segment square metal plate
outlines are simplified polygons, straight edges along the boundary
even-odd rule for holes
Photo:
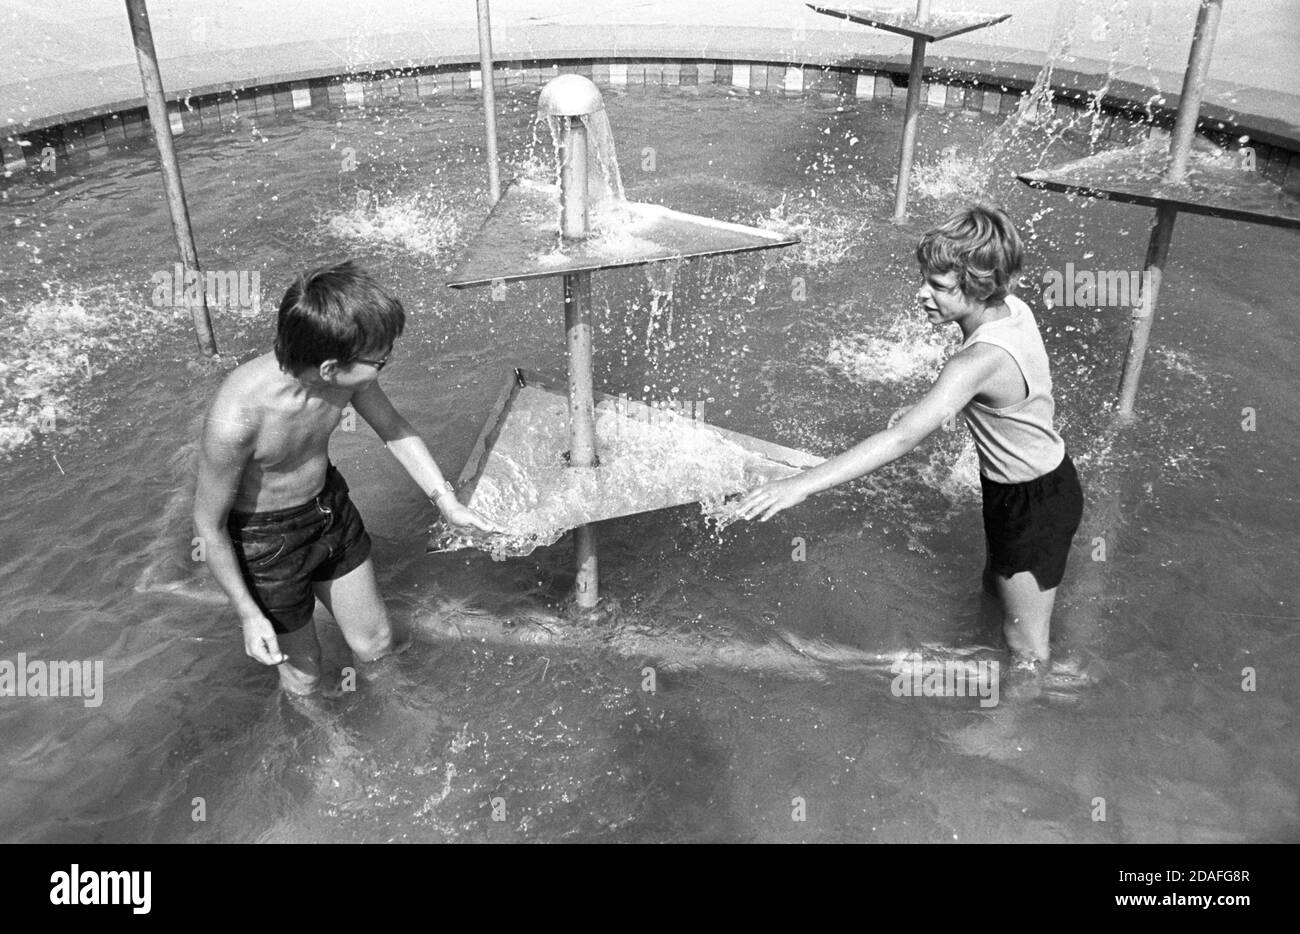
[[[926,19],[917,21],[914,10],[888,9],[872,6],[826,6],[807,3],[814,11],[913,38],[934,42],[994,25],[1009,19],[1012,14],[960,13],[931,13]]]
[[[823,462],[822,458],[705,423],[702,406],[658,407],[624,397],[596,393],[597,468],[574,468],[565,463],[569,439],[569,406],[567,388],[555,388],[518,369],[510,374],[458,480],[456,498],[508,530],[505,536],[460,536],[439,523],[432,531],[430,552],[476,546],[500,556],[525,554],[557,540],[565,531],[589,523],[702,501],[721,501],[770,480],[787,477]]]
[[[671,260],[797,245],[799,238],[676,211],[661,206],[628,201],[614,203],[607,209],[613,211],[587,240],[562,242],[559,233],[559,187],[521,178],[510,185],[471,242],[447,284],[455,288],[488,284],[494,281],[523,280]]]
[[[1284,192],[1280,187],[1241,166],[1231,154],[1203,142],[1191,151],[1185,182],[1173,185],[1164,179],[1169,156],[1166,142],[1149,139],[1136,146],[1102,152],[1077,161],[1017,175],[1020,181],[1033,187],[1155,207],[1169,203],[1181,211],[1288,228],[1300,228],[1300,201]]]

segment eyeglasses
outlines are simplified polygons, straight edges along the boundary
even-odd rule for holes
[[[388,355],[379,360],[374,360],[362,358],[355,358],[351,363],[361,363],[374,366],[377,372],[381,371],[385,367],[392,355],[391,349]]]

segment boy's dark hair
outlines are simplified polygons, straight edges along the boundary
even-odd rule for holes
[[[1023,249],[1021,241],[1006,213],[1000,209],[989,205],[978,204],[954,214],[924,234],[916,249],[916,257],[924,273],[956,273],[960,289],[968,298],[988,302],[1001,301],[1012,291],[1016,277],[1022,265]]]
[[[370,276],[350,261],[318,268],[301,275],[291,284],[280,303],[274,352],[281,369],[295,375],[328,359],[335,359],[347,364],[368,353],[381,351],[391,346],[404,329],[405,313],[400,301],[390,295]]]

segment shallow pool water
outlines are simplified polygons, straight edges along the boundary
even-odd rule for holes
[[[366,519],[391,613],[414,637],[409,651],[362,673],[358,689],[335,700],[289,701],[272,673],[245,658],[233,613],[212,597],[190,545],[193,438],[221,373],[196,362],[186,309],[156,302],[175,255],[153,154],[145,141],[104,161],[7,179],[0,207],[0,469],[7,517],[0,532],[0,659],[103,659],[103,705],[72,698],[0,697],[0,838],[15,841],[603,840],[1140,841],[1293,840],[1300,836],[1297,667],[1300,398],[1290,296],[1300,291],[1295,233],[1188,215],[1180,217],[1134,425],[1116,428],[1109,414],[1127,335],[1128,309],[1045,304],[1038,296],[1047,271],[1131,269],[1141,263],[1151,211],[1032,192],[1007,179],[1016,170],[1086,154],[1088,136],[962,112],[925,114],[911,223],[888,224],[901,111],[884,103],[737,95],[714,89],[605,93],[628,198],[802,235],[793,250],[599,274],[595,284],[597,389],[651,402],[704,401],[709,422],[825,456],[874,431],[923,390],[954,345],[913,310],[915,238],[956,204],[979,197],[1004,204],[1028,241],[1024,288],[1052,356],[1058,420],[1085,482],[1087,505],[1053,623],[1058,672],[1040,696],[982,707],[976,698],[895,697],[889,665],[913,650],[931,658],[1001,659],[996,613],[978,591],[983,548],[975,458],[963,429],[944,432],[874,477],[816,498],[764,525],[715,526],[693,505],[599,525],[604,622],[570,619],[562,604],[573,574],[570,539],[504,563],[478,553],[424,554],[432,509],[364,423],[337,433],[330,449]],[[203,265],[259,278],[261,302],[213,310],[222,351],[241,362],[270,348],[274,307],[294,271],[351,255],[395,289],[410,317],[382,383],[451,476],[458,473],[510,366],[563,375],[562,311],[557,281],[453,292],[442,282],[486,210],[477,102],[455,97],[422,105],[312,113],[178,140]],[[505,173],[535,169],[550,149],[533,124],[534,90],[501,95]],[[352,662],[323,609],[318,622],[332,671]]]

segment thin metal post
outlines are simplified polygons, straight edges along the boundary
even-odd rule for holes
[[[491,36],[489,0],[477,0],[478,33],[480,56],[480,70],[482,78],[482,100],[485,114],[488,180],[490,197],[494,205],[500,198],[500,181],[498,161],[494,82],[494,65]]]
[[[563,277],[566,334],[569,366],[570,426],[570,465],[576,467],[596,467],[596,452],[594,422],[594,397],[592,363],[591,297],[591,273],[570,273]]]
[[[591,273],[569,273],[563,277],[565,317],[569,370],[569,412],[570,434],[569,467],[579,469],[591,469],[597,466],[592,363],[592,340],[590,307]],[[596,606],[599,599],[598,568],[594,530],[590,525],[584,525],[575,530],[577,574],[575,582],[575,601],[580,608],[588,609]]]
[[[582,609],[593,609],[599,605],[599,579],[596,535],[594,526],[588,524],[578,527],[575,531],[575,559],[577,564],[575,583],[575,604]]]
[[[565,117],[562,134],[561,169],[561,233],[565,239],[583,239],[589,234],[588,154],[587,128],[580,117]]]
[[[912,165],[919,118],[922,79],[926,49],[926,40],[919,38],[913,38],[904,124],[900,152],[893,222],[902,223],[906,218],[910,174]],[[918,6],[918,19],[921,15],[921,6],[928,6],[923,0]]]
[[[1141,373],[1178,211],[1171,202],[1162,202],[1158,208],[1149,241],[1145,265],[1143,299],[1134,315],[1120,383],[1118,412],[1121,417],[1131,417],[1134,411]],[[1173,184],[1181,183],[1185,177],[1220,18],[1222,0],[1201,0],[1170,144],[1166,179]]]
[[[187,276],[192,271],[202,280],[181,178],[176,156],[145,0],[125,0],[138,61],[149,118],[159,153],[169,211],[178,248]],[[191,309],[196,338],[201,352],[209,357],[216,356],[218,352],[206,301],[206,290],[200,287],[198,303]]]
[[[1199,111],[1220,19],[1222,0],[1201,0],[1170,144],[1170,155],[1166,179],[1175,184],[1183,182],[1199,115]]]
[[[568,357],[570,446],[569,467],[590,470],[597,465],[595,429],[591,311],[591,272],[565,274],[563,278],[565,322]],[[587,170],[587,131],[581,117],[565,117],[562,132],[561,173],[561,234],[568,239],[581,239],[589,234]],[[575,599],[578,608],[593,609],[600,599],[595,530],[588,524],[575,529],[576,564]]]
[[[1118,411],[1122,417],[1132,416],[1146,350],[1156,310],[1159,292],[1168,256],[1173,230],[1178,211],[1167,201],[1158,207],[1149,242],[1145,265],[1142,301],[1133,314],[1129,342],[1125,357],[1120,385]]]

